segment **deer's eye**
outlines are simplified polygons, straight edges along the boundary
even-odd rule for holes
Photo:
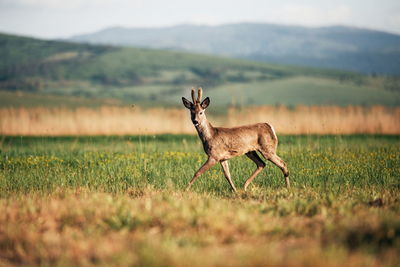
[[[203,112],[198,113],[201,115],[203,115]]]

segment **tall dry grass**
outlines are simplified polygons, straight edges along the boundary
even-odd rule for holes
[[[98,108],[88,108],[84,107],[75,109],[61,108],[0,108],[0,134],[5,135],[116,135],[141,134],[182,133],[195,133],[195,128],[191,125],[188,110],[173,108],[155,108],[151,109],[106,106]],[[258,122],[270,122],[279,134],[353,134],[358,133],[391,134],[400,134],[400,107],[391,108],[379,106],[369,107],[350,106],[346,107],[328,106],[299,106],[293,109],[282,106],[278,107],[265,106],[261,107],[251,107],[240,109],[230,108],[226,115],[214,116],[208,115],[209,120],[216,126],[222,126],[229,127]]]
[[[378,134],[400,134],[400,107],[391,108],[379,106],[368,107],[352,106],[345,107],[331,106],[298,106],[292,110],[284,106],[277,107],[265,106],[263,107],[252,107],[241,110],[230,109],[227,117],[229,125],[237,125],[241,122],[252,123],[265,121],[271,123],[279,133],[290,134],[355,134],[359,133]]]

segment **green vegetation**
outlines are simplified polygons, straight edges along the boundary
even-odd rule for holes
[[[41,106],[42,107],[57,107],[64,106],[72,108],[79,107],[95,107],[107,105],[120,105],[121,101],[115,99],[99,98],[90,98],[70,96],[51,95],[47,95],[25,92],[20,92],[0,91],[0,107],[26,107],[24,108]]]
[[[393,106],[400,104],[399,78],[395,77],[373,77],[350,72],[278,65],[196,54],[146,49],[88,45],[56,41],[47,41],[0,34],[0,90],[13,92],[20,91],[38,95],[29,105],[40,105],[40,96],[47,95],[73,96],[94,99],[118,99],[123,103],[128,104],[181,106],[180,97],[187,94],[190,87],[199,86],[205,87],[208,95],[218,98],[218,105],[225,106],[232,103],[245,105],[274,104],[278,103],[286,105],[308,104],[319,105],[323,104],[346,105],[351,104],[358,105],[362,104],[369,105],[377,104]],[[46,105],[47,100],[43,96],[41,105]],[[226,93],[231,94],[227,98]]]
[[[377,104],[391,106],[396,106],[400,104],[400,91],[386,90],[380,87],[374,87],[367,83],[363,84],[357,84],[350,82],[343,82],[335,79],[304,76],[296,76],[287,78],[270,81],[258,81],[254,82],[230,84],[218,86],[208,93],[212,97],[213,103],[223,104],[227,105],[233,103],[240,106],[255,105],[271,105],[280,104],[288,106],[305,105],[364,105],[369,106]]]
[[[125,192],[126,188],[146,186],[150,184],[159,189],[163,189],[169,184],[176,189],[184,188],[188,180],[207,158],[196,136],[188,136],[162,135],[161,136],[99,137],[4,137],[1,146],[2,171],[3,177],[0,187],[0,192],[6,195],[8,193],[52,190],[59,187],[82,187],[116,193]],[[287,162],[291,170],[294,187],[311,187],[320,190],[339,191],[344,187],[395,187],[399,185],[400,157],[400,138],[396,136],[369,137],[359,136],[283,136],[280,141],[278,154]],[[217,165],[194,186],[198,192],[215,192],[218,196],[231,193]],[[231,159],[232,176],[238,184],[242,184],[254,168],[253,163],[245,157]],[[283,186],[283,179],[280,170],[271,164],[264,172],[264,178],[258,178],[255,184],[262,188],[279,188]]]
[[[157,136],[95,137],[1,137],[0,145],[0,262],[6,264],[55,265],[88,264],[153,266],[184,265],[191,261],[194,265],[277,265],[308,266],[312,265],[335,266],[392,266],[399,262],[400,244],[400,151],[400,136],[281,136],[278,154],[287,162],[291,172],[292,190],[285,189],[281,171],[271,164],[255,179],[248,192],[232,193],[218,165],[208,171],[195,183],[191,192],[182,191],[195,170],[207,159],[196,136],[161,135]],[[245,157],[230,160],[232,178],[237,186],[241,186],[256,166]]]

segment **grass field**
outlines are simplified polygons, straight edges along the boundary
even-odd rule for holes
[[[231,192],[218,165],[199,178],[189,193],[183,190],[193,173],[207,159],[196,136],[184,135],[162,135],[156,136],[102,137],[2,137],[0,143],[0,265],[82,265],[185,266],[189,264],[195,266],[311,266],[397,266],[400,260],[400,136],[353,135],[349,136],[281,136],[278,153],[288,164],[291,174],[292,190],[285,189],[281,171],[271,164],[255,179],[248,192],[240,191],[236,194]],[[231,173],[235,184],[240,188],[255,167],[245,156],[230,161]]]

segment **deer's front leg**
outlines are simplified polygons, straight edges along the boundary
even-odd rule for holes
[[[238,192],[237,191],[231,178],[230,172],[229,169],[228,161],[226,160],[220,162],[222,166],[224,174],[231,187],[234,192]]]
[[[216,164],[217,162],[216,160],[212,158],[208,158],[208,159],[197,172],[196,172],[186,188],[186,190],[189,190],[194,182],[196,181],[199,176]]]

